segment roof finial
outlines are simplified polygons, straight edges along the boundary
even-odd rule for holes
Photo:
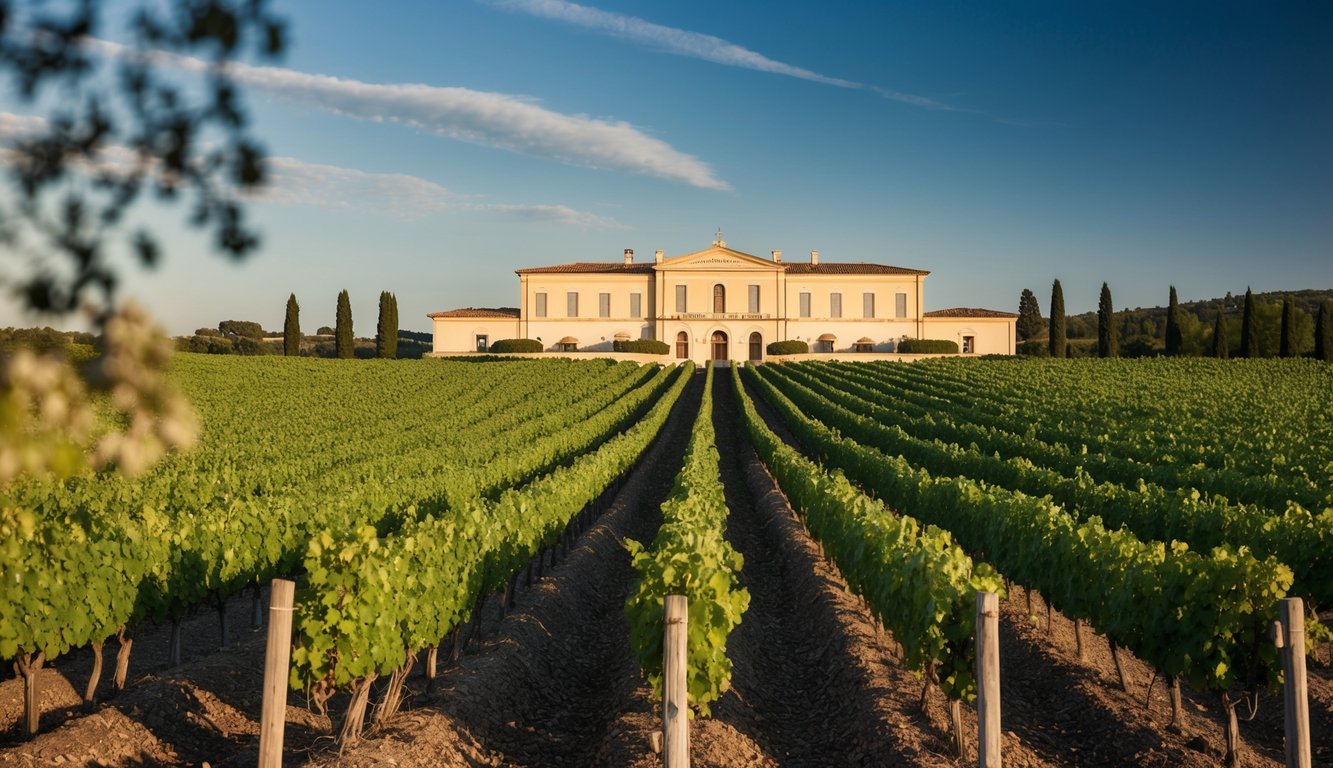
[[[726,243],[723,237],[723,233],[720,227],[716,231],[714,242],[713,240],[713,246],[726,247]]]

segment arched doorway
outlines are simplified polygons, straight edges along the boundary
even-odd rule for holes
[[[689,356],[689,335],[684,331],[677,333],[676,342],[676,357],[679,359],[687,359]]]
[[[717,361],[724,361],[729,359],[728,352],[728,338],[726,333],[721,331],[715,331],[712,335],[711,339],[712,353],[711,359]]]
[[[758,361],[762,360],[763,348],[762,337],[759,332],[752,332],[749,337],[749,359],[752,361]]]

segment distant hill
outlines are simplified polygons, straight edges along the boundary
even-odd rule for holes
[[[1333,288],[1254,293],[1259,331],[1259,349],[1262,356],[1276,355],[1279,347],[1281,303],[1291,297],[1297,309],[1296,338],[1298,352],[1305,355],[1314,349],[1314,319],[1321,301],[1333,300]],[[1229,350],[1234,357],[1239,351],[1244,294],[1228,294],[1224,297],[1179,303],[1182,310],[1182,332],[1185,354],[1196,355],[1211,354],[1213,330],[1219,309],[1224,312]],[[1116,310],[1116,316],[1123,356],[1149,356],[1164,353],[1167,306]],[[1097,313],[1093,311],[1068,317],[1067,334],[1075,354],[1095,354],[1097,331]]]

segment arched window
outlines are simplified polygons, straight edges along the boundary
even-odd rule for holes
[[[724,361],[729,359],[728,348],[728,339],[727,334],[721,331],[716,331],[711,335],[712,349],[712,355],[711,359],[717,361]]]
[[[686,332],[682,331],[677,334],[676,341],[676,357],[679,359],[685,359],[689,357],[689,338]]]
[[[749,339],[749,359],[753,361],[758,361],[762,360],[763,346],[761,333],[757,332],[751,332]]]
[[[713,313],[726,313],[725,307],[726,303],[725,288],[722,284],[715,284],[713,291]]]

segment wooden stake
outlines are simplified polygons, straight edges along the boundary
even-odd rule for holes
[[[1085,660],[1085,655],[1082,630],[1082,624],[1081,620],[1076,618],[1074,621],[1074,632],[1076,643],[1076,652],[1078,660],[1082,661]]]
[[[133,637],[125,627],[120,627],[117,632],[117,639],[119,643],[113,680],[114,690],[118,692],[124,689],[127,677],[129,660],[133,644]]]
[[[85,707],[91,709],[95,701],[97,688],[99,683],[103,665],[103,642],[92,643],[93,659],[93,666],[90,675],[89,681],[84,694],[84,701]]]
[[[262,588],[257,583],[254,587],[252,597],[252,629],[262,629],[264,625],[264,608],[262,598]]]
[[[688,697],[686,682],[687,669],[688,629],[687,598],[682,595],[669,595],[664,600],[664,686],[663,719],[664,744],[663,755],[665,768],[689,768]]]
[[[976,677],[978,685],[978,696],[977,700],[979,765],[983,768],[1001,768],[1001,709],[999,643],[999,602],[996,593],[978,592],[976,602]]]
[[[1239,753],[1240,739],[1237,717],[1235,712],[1236,702],[1232,701],[1228,692],[1222,691],[1222,701],[1226,720],[1225,727],[1225,746],[1224,764],[1230,768],[1240,768],[1240,757]]]
[[[1283,667],[1284,678],[1285,742],[1285,758],[1287,768],[1312,768],[1307,684],[1305,658],[1305,628],[1303,602],[1301,598],[1286,598],[1279,603],[1279,621],[1274,624],[1275,641]]]
[[[1131,693],[1126,674],[1123,666],[1119,647],[1114,641],[1108,640],[1109,646],[1119,681],[1123,691],[1127,693]]]
[[[1179,680],[1177,675],[1167,675],[1166,679],[1170,700],[1172,716],[1167,728],[1176,733],[1184,733],[1184,717]]]
[[[961,711],[961,701],[956,699],[949,699],[949,713],[956,756],[960,759],[965,758],[966,748],[966,742],[962,724]]]
[[[182,631],[181,626],[182,622],[180,618],[173,618],[171,621],[171,628],[169,638],[169,666],[173,667],[181,665],[182,649],[181,651],[182,639]]]
[[[270,612],[265,658],[260,738],[259,768],[281,768],[291,644],[292,613],[295,583],[289,580],[275,579],[270,590]]]
[[[425,665],[424,673],[427,681],[426,694],[432,693],[437,675],[437,669],[439,645],[435,644],[428,649]]]
[[[22,676],[24,684],[24,730],[25,738],[30,739],[36,736],[39,727],[40,713],[40,705],[38,700],[37,679],[45,659],[43,651],[31,656],[27,651],[21,651],[15,661],[16,671]]]

